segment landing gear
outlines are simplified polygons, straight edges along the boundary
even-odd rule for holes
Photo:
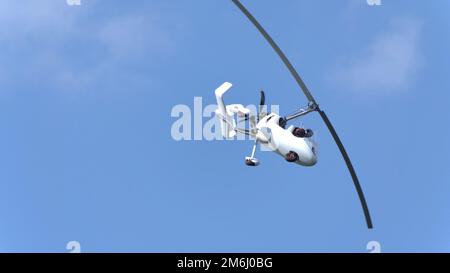
[[[250,157],[246,157],[245,160],[245,164],[248,166],[257,166],[259,165],[259,161],[255,158]]]
[[[256,150],[257,144],[258,142],[256,138],[253,145],[252,153],[250,157],[246,157],[245,160],[245,164],[248,166],[257,166],[259,165],[259,161],[254,157]]]
[[[294,162],[298,160],[299,158],[298,154],[292,151],[290,151],[285,157],[286,161],[290,162]]]
[[[307,129],[296,127],[292,132],[294,136],[301,138],[309,138],[313,136],[313,131],[311,129]]]

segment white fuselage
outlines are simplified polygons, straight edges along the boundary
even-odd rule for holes
[[[305,166],[312,166],[316,164],[317,160],[317,146],[315,142],[309,138],[304,138],[296,137],[292,132],[295,127],[291,126],[284,130],[279,124],[280,116],[274,113],[271,113],[260,120],[257,125],[258,132],[255,136],[261,144],[269,148],[284,157],[291,151],[297,153],[299,158],[295,163]]]

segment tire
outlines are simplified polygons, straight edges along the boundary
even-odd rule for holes
[[[256,166],[256,164],[252,161],[250,159],[246,159],[245,162],[246,165],[249,166]]]
[[[294,162],[298,161],[299,157],[298,154],[292,151],[290,151],[285,157],[286,161],[290,162]]]

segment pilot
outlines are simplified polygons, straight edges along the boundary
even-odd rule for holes
[[[313,131],[310,129],[306,129],[298,127],[295,127],[293,131],[292,132],[293,135],[300,138],[309,138],[313,136]]]

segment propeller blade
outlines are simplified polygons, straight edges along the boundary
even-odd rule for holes
[[[258,109],[257,117],[257,121],[258,123],[261,118],[261,116],[263,109],[263,108],[265,105],[265,94],[263,90],[261,90],[260,93],[260,103]]]
[[[304,82],[289,60],[287,58],[283,52],[271,37],[247,9],[243,6],[239,0],[231,0],[251,22],[258,30],[281,59],[291,74],[310,103],[314,105],[328,128],[336,143],[342,155],[351,175],[363,209],[366,220],[367,226],[369,229],[373,228],[372,222],[367,204],[361,187],[355,171],[348,155],[343,145],[334,128],[325,113],[321,110]]]
[[[263,90],[261,90],[260,93],[260,106],[264,106],[265,104],[265,94]]]

